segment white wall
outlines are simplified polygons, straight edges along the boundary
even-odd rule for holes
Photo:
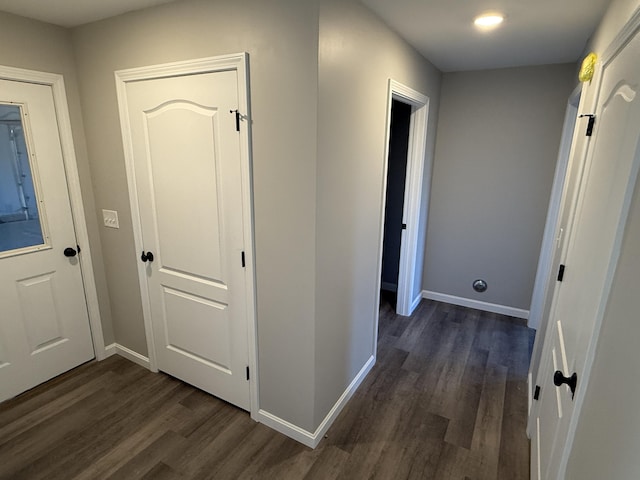
[[[392,78],[430,97],[431,109],[429,115],[427,155],[432,157],[438,108],[440,72],[395,34],[370,11],[357,2],[327,0],[321,2],[320,13],[317,196],[317,224],[315,360],[316,389],[315,424],[319,424],[339,396],[375,351],[374,338],[378,306],[376,299],[383,196],[388,79]]]
[[[575,64],[553,65],[443,74],[443,80],[426,248],[423,288],[428,291],[525,310],[529,309],[560,140],[566,104],[574,85]],[[472,282],[479,278],[488,281],[488,290],[482,294],[472,290]]]

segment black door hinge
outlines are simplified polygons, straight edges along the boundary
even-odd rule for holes
[[[236,131],[239,132],[240,130],[240,125],[241,115],[238,109],[234,109],[236,110],[230,110],[230,113],[235,113]]]
[[[536,385],[533,397],[534,400],[539,400],[539,399],[541,388],[540,386]]]
[[[245,253],[243,250],[241,253],[241,263],[243,268],[245,268],[246,264],[245,257]]]
[[[249,366],[246,366],[246,380],[248,381],[250,378],[250,371]]]
[[[406,230],[407,229],[407,225],[404,223],[403,223],[401,228],[402,230]]]
[[[586,132],[586,136],[590,137],[592,135],[595,122],[595,115],[591,114],[581,114],[583,115],[579,115],[579,118],[585,117],[589,118]]]
[[[562,282],[563,280],[565,269],[565,265],[561,264],[559,267],[558,275],[557,277],[557,281]]]

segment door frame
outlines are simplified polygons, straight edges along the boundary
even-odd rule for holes
[[[76,239],[82,250],[82,254],[78,255],[91,335],[95,358],[99,361],[105,359],[108,355],[105,348],[97,290],[92,260],[91,251],[80,182],[66,93],[63,75],[5,66],[0,66],[0,79],[12,81],[43,85],[51,88],[60,142],[70,204]]]
[[[391,132],[391,109],[393,99],[412,106],[410,122],[403,214],[403,223],[407,225],[401,243],[397,295],[397,314],[409,317],[422,299],[421,291],[412,299],[412,293],[415,282],[421,204],[423,193],[428,197],[428,192],[423,192],[425,171],[430,183],[432,167],[432,157],[426,158],[427,129],[430,98],[425,95],[390,78],[388,84],[386,129],[381,207],[379,254],[376,287],[376,307],[379,303],[381,283],[384,234],[389,147]],[[428,202],[426,206],[428,212]]]
[[[562,133],[562,137],[557,161],[544,232],[533,291],[527,327],[537,330],[541,325],[543,308],[550,291],[549,282],[553,260],[554,246],[554,240],[557,236],[558,222],[560,217],[562,196],[568,165],[574,149],[575,137],[575,129],[577,122],[580,101],[582,90],[582,84],[579,84],[573,91],[568,99]]]
[[[142,224],[140,214],[134,167],[134,159],[126,90],[126,84],[135,81],[150,80],[178,76],[201,74],[235,70],[238,76],[238,106],[243,124],[240,130],[240,155],[241,159],[243,228],[245,243],[245,268],[248,335],[247,339],[250,374],[250,401],[252,417],[259,411],[258,387],[257,344],[253,219],[252,179],[251,121],[249,98],[249,57],[247,52],[241,53],[174,62],[115,71],[115,79],[123,142],[125,163],[131,211],[135,250],[139,252],[143,250]],[[144,322],[149,358],[149,369],[154,372],[158,372],[157,359],[151,317],[151,309],[145,265],[137,260],[138,279],[141,292]]]
[[[578,130],[578,117],[583,90],[583,86],[580,82],[574,89],[568,99],[555,173],[546,221],[532,296],[527,326],[537,331],[530,362],[528,377],[528,413],[532,412],[533,390],[537,378],[542,356],[542,349],[548,325],[548,318],[543,318],[544,313],[550,306],[553,298],[556,279],[551,270],[557,257],[563,255],[562,251],[557,251],[557,244],[560,240],[559,236],[560,222],[564,209],[571,209],[573,198],[566,198],[567,194],[565,189],[570,163],[575,164],[575,168],[583,164],[587,152],[586,148],[579,149],[578,140],[582,130]],[[568,238],[571,223],[570,219],[566,231],[562,233],[563,238]],[[577,175],[576,180],[581,181],[581,175]]]

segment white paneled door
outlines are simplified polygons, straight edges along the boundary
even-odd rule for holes
[[[68,188],[52,89],[50,85],[4,80],[0,80],[0,401],[10,398],[95,357],[93,348]]]
[[[576,212],[565,259],[566,268],[561,282],[556,289],[539,377],[542,387],[539,406],[532,410],[534,417],[532,468],[532,479],[555,479],[562,474],[562,467],[577,396],[583,394],[589,351],[593,349],[593,339],[598,333],[597,326],[606,306],[610,283],[614,273],[629,206],[640,166],[640,64],[637,60],[640,56],[640,37],[636,34],[623,49],[604,63],[594,132],[577,201]],[[574,374],[576,381],[576,398],[572,390],[570,379]]]
[[[243,226],[243,207],[240,120],[236,114],[238,107],[238,71],[227,70],[189,75],[181,75],[127,82],[125,89],[128,126],[142,239],[142,251],[138,252],[139,261],[144,262],[156,359],[158,369],[183,380],[246,410],[250,409],[249,381],[247,377],[248,357],[247,308],[245,276],[245,242]]]

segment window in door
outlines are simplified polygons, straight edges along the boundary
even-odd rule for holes
[[[28,148],[26,113],[23,105],[0,103],[0,258],[46,248],[43,220],[40,210],[37,180],[34,181],[35,161]]]

